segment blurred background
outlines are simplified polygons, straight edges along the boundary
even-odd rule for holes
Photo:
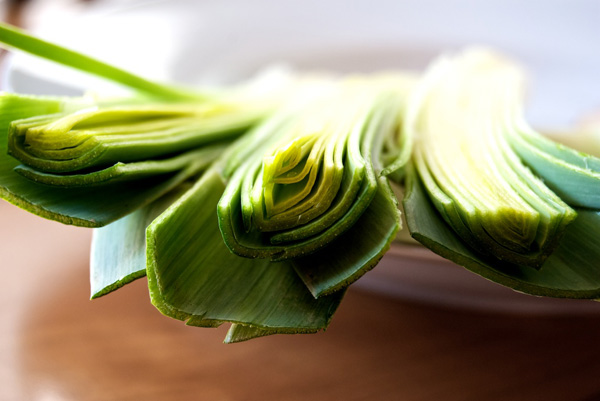
[[[20,24],[50,40],[63,44],[157,80],[177,81],[192,84],[217,84],[237,82],[275,65],[284,65],[297,70],[323,70],[341,72],[368,72],[399,68],[422,69],[435,57],[445,52],[475,45],[491,46],[519,60],[530,73],[532,85],[528,115],[533,125],[556,129],[567,127],[583,114],[599,108],[598,88],[590,82],[600,82],[600,56],[597,50],[600,33],[600,6],[597,1],[533,0],[525,2],[516,0],[493,1],[459,0],[444,2],[437,0],[410,1],[372,0],[355,0],[350,3],[342,0],[308,0],[301,2],[268,0],[240,1],[178,0],[168,1],[112,0],[4,1],[5,14]],[[60,83],[64,91],[78,87],[89,88],[91,81],[47,63],[20,56],[14,59],[12,83],[18,89],[25,89],[22,75],[43,77],[47,81]]]
[[[73,400],[434,400],[600,400],[600,346],[600,309],[595,302],[540,299],[513,293],[421,251],[396,249],[350,290],[327,332],[305,336],[274,336],[228,346],[220,344],[226,329],[197,329],[164,317],[150,305],[145,278],[107,297],[89,302],[88,266],[90,231],[39,219],[2,202],[0,206],[0,259],[3,288],[0,292],[0,400],[68,401]],[[520,61],[532,77],[527,117],[534,126],[551,133],[575,130],[600,109],[600,2],[596,1],[355,0],[255,1],[227,0],[170,1],[108,0],[0,0],[0,18],[45,38],[154,79],[196,85],[223,85],[242,81],[268,70],[355,72],[424,68],[437,55],[472,45],[493,46]],[[35,94],[77,94],[89,89],[111,92],[117,87],[29,56],[2,52],[0,89]]]

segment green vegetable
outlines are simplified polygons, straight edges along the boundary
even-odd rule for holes
[[[162,158],[209,144],[228,142],[234,139],[258,121],[265,114],[264,110],[254,110],[236,105],[216,104],[204,102],[196,105],[146,105],[103,107],[80,110],[74,113],[43,116],[12,122],[9,135],[9,154],[31,167],[44,172],[66,173],[113,165],[118,162],[130,162]]]
[[[65,223],[91,227],[103,225],[122,217],[165,193],[184,180],[190,175],[185,171],[162,175],[153,180],[140,180],[135,185],[119,184],[104,188],[71,188],[49,187],[29,180],[13,171],[20,163],[7,155],[8,130],[11,122],[39,115],[51,114],[81,107],[82,99],[65,99],[36,97],[8,94],[1,94],[0,99],[0,196],[12,203],[40,216]]]
[[[311,296],[288,262],[273,263],[267,260],[241,258],[228,251],[220,236],[215,209],[225,186],[219,173],[210,169],[185,195],[172,205],[149,226],[147,233],[147,273],[152,303],[164,314],[184,321],[191,326],[214,327],[226,321],[256,328],[271,333],[293,333],[314,332],[327,326],[343,295],[343,291],[317,299]]]
[[[519,71],[510,64],[488,52],[473,50],[453,59],[442,59],[431,68],[413,95],[408,116],[410,133],[417,138],[414,155],[415,165],[426,190],[439,213],[461,238],[481,253],[508,262],[539,268],[556,247],[567,225],[574,220],[576,213],[524,165],[519,158],[528,142],[526,126],[517,126],[520,122],[513,113],[515,98],[503,95],[510,91],[520,93],[522,83]],[[529,139],[538,145],[542,142]]]
[[[406,195],[403,201],[408,227],[413,237],[435,252],[491,280],[519,291],[535,295],[576,298],[599,298],[600,282],[597,265],[600,249],[594,233],[600,229],[600,213],[595,202],[600,193],[598,183],[600,160],[557,144],[537,134],[525,123],[521,114],[523,78],[520,71],[510,62],[488,51],[472,51],[451,59],[443,59],[429,71],[409,103],[406,125],[418,139],[415,146],[414,163],[416,168],[409,170]]]
[[[0,94],[0,111],[3,117],[0,123],[0,191],[5,199],[36,214],[65,223],[89,227],[100,227],[112,222],[155,200],[190,179],[196,177],[221,154],[227,145],[263,118],[272,108],[284,91],[263,93],[248,85],[213,93],[210,97],[186,90],[153,83],[90,58],[30,36],[12,27],[0,24],[0,43],[41,56],[126,85],[141,92],[125,98],[57,98],[28,96],[4,93]],[[6,154],[10,154],[24,164],[20,164]],[[248,102],[248,96],[252,96],[253,102]]]
[[[533,295],[565,298],[596,299],[600,297],[600,277],[597,263],[600,258],[600,247],[596,234],[600,234],[600,212],[582,209],[578,211],[578,217],[567,229],[558,247],[539,270],[502,261],[479,253],[457,235],[453,228],[444,221],[427,194],[418,174],[413,171],[408,176],[406,197],[403,202],[408,228],[415,239],[436,253],[490,280],[521,292]]]
[[[395,150],[404,139],[398,131],[400,114],[414,77],[356,78],[343,83],[311,78],[289,89],[295,95],[288,100],[284,90],[266,94],[246,88],[222,91],[219,95],[190,102],[184,92],[134,79],[132,86],[146,94],[99,102],[80,99],[50,99],[3,94],[0,103],[10,114],[2,128],[10,152],[22,165],[6,155],[6,179],[0,182],[8,191],[17,186],[18,204],[43,216],[71,224],[103,227],[94,234],[91,268],[92,298],[102,296],[147,273],[152,303],[164,314],[185,321],[189,325],[213,327],[225,322],[234,323],[225,341],[234,342],[275,333],[310,333],[326,328],[348,285],[377,263],[389,246],[400,224],[396,200],[385,178],[378,176],[385,163],[396,161]],[[273,243],[257,244],[265,248],[248,259],[231,253],[223,241],[218,227],[233,230],[223,219],[239,206],[220,197],[237,191],[240,182],[251,183],[257,196],[254,213],[243,218],[273,236]],[[72,53],[5,27],[8,44],[38,54],[66,63]],[[119,74],[106,73],[99,62],[79,59],[81,69],[118,81]],[[283,105],[277,113],[243,137],[239,135],[262,118],[278,100]],[[266,184],[250,182],[244,173],[263,170]],[[263,159],[263,153],[273,146],[272,155]],[[362,238],[365,231],[372,233],[368,241]],[[293,146],[278,151],[289,141]],[[266,206],[265,215],[257,211]]]
[[[92,298],[103,296],[147,274],[151,302],[164,314],[194,326],[213,327],[232,322],[225,341],[232,343],[278,333],[311,333],[327,328],[348,287],[379,262],[401,227],[400,211],[388,179],[406,185],[403,203],[410,235],[435,252],[491,280],[525,293],[556,297],[599,298],[600,280],[595,263],[600,257],[600,246],[593,235],[600,230],[600,159],[560,146],[534,132],[522,119],[522,73],[513,63],[491,52],[478,49],[438,60],[417,83],[415,75],[405,73],[332,79],[302,79],[267,92],[246,86],[206,94],[157,84],[0,24],[0,42],[127,85],[137,92],[123,99],[55,98],[0,94],[0,196],[34,213],[68,224],[97,227],[92,244],[91,273]]]
[[[235,147],[230,153],[224,171],[233,171],[217,209],[221,231],[226,244],[237,255],[253,258],[266,258],[276,261],[289,259],[315,297],[337,291],[353,282],[374,266],[386,251],[400,226],[400,219],[395,198],[385,178],[378,177],[382,169],[381,153],[385,139],[394,135],[398,128],[398,120],[411,80],[405,76],[378,80],[355,79],[344,82],[291,114],[285,112],[249,135],[253,148],[250,157],[237,157]],[[238,151],[248,153],[248,147],[245,143]]]
[[[224,151],[227,142],[238,136],[259,118],[260,112],[235,109],[223,113],[231,117],[225,120],[221,114],[209,118],[201,117],[181,128],[182,136],[164,135],[165,130],[147,131],[135,134],[140,125],[153,128],[161,124],[174,123],[162,115],[152,121],[134,119],[110,126],[111,121],[97,119],[85,128],[85,134],[95,131],[130,130],[134,139],[130,139],[128,135],[105,135],[101,137],[94,135],[80,143],[82,157],[56,161],[49,157],[61,152],[61,146],[68,152],[79,152],[78,145],[71,146],[72,130],[46,130],[47,126],[58,125],[66,120],[100,114],[105,110],[156,112],[156,106],[138,106],[125,108],[121,106],[99,106],[95,112],[86,111],[90,105],[86,100],[77,98],[45,98],[4,93],[0,95],[0,192],[3,198],[38,215],[65,223],[89,227],[100,227],[118,219],[153,201],[202,171]],[[39,141],[49,136],[48,143],[59,143],[58,150],[35,150],[29,142]],[[30,164],[22,165],[7,154],[7,146],[11,152]],[[47,173],[47,170],[76,170],[76,173]],[[25,135],[35,129],[36,138],[28,142]],[[175,110],[177,106],[164,106]],[[190,143],[199,147],[186,146]]]

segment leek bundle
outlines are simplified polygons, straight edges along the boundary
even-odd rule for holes
[[[210,93],[157,84],[0,24],[0,42],[129,86],[135,93],[122,99],[58,98],[0,94],[0,196],[36,214],[68,224],[95,227],[90,267],[92,298],[103,296],[147,274],[151,302],[164,314],[194,326],[213,327],[232,322],[225,342],[235,342],[277,333],[311,333],[327,328],[348,286],[376,265],[400,230],[400,211],[389,180],[405,185],[404,208],[410,234],[433,251],[493,281],[530,294],[560,297],[599,298],[600,280],[596,265],[600,252],[594,233],[600,232],[600,160],[552,142],[533,131],[522,118],[523,73],[515,64],[490,51],[477,49],[438,59],[421,78],[408,73],[302,80],[267,93],[232,88]]]
[[[400,226],[398,205],[386,179],[379,175],[385,165],[396,162],[396,151],[406,139],[399,130],[401,111],[415,77],[400,75],[311,82],[295,86],[291,96],[267,94],[267,98],[229,89],[215,96],[193,95],[187,90],[162,86],[137,78],[130,81],[137,94],[130,98],[93,101],[69,98],[45,98],[8,94],[1,95],[3,145],[7,149],[0,184],[5,198],[42,216],[70,224],[100,227],[94,234],[91,264],[92,298],[102,296],[147,273],[151,302],[164,314],[197,326],[214,327],[228,321],[233,323],[226,340],[232,342],[275,333],[310,333],[326,328],[348,285],[374,266],[388,248]],[[39,40],[7,26],[0,28],[5,44],[65,63],[75,57],[85,71],[127,84],[130,80],[118,78],[128,75],[102,63]],[[252,197],[239,200],[240,187],[252,186]],[[278,100],[283,105],[268,118],[259,123]]]
[[[380,176],[379,154],[386,136],[396,136],[406,88],[412,85],[412,76],[388,81],[395,89],[369,81],[335,83],[311,97],[309,102],[292,102],[234,144],[189,191],[148,226],[147,271],[152,302],[165,314],[199,326],[214,326],[226,321],[235,321],[226,339],[230,343],[268,334],[310,332],[325,328],[348,286],[375,265],[389,247],[400,225],[397,203],[386,179]]]

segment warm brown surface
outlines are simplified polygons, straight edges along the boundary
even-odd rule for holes
[[[600,315],[574,318],[524,318],[456,311],[382,298],[355,290],[350,291],[328,331],[317,335],[268,337],[234,345],[221,345],[226,330],[192,328],[162,316],[150,305],[144,279],[100,300],[88,301],[87,258],[90,232],[35,218],[2,202],[0,206],[0,254],[3,282],[0,300],[0,400],[80,401],[95,400],[391,400],[592,400],[600,398]]]

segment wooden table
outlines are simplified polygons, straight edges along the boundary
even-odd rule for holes
[[[0,256],[3,287],[0,294],[0,400],[80,401],[121,400],[448,400],[594,400],[600,398],[600,312],[576,317],[523,317],[459,310],[382,297],[354,289],[349,292],[328,330],[316,335],[273,336],[233,345],[221,344],[226,328],[212,329],[193,328],[160,315],[149,302],[145,278],[99,300],[89,301],[88,264],[90,231],[41,220],[1,201],[0,209]]]

